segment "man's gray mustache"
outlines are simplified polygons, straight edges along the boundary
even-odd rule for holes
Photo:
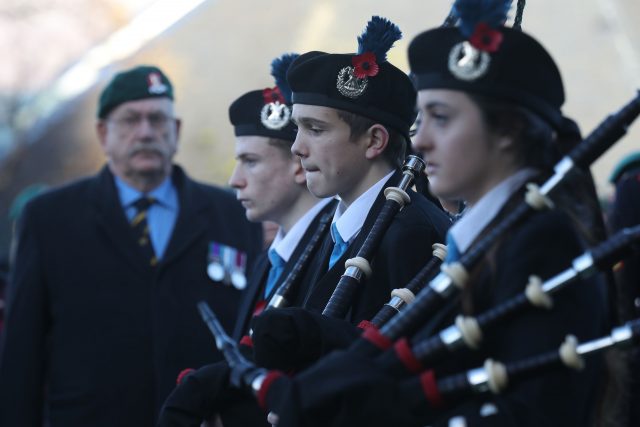
[[[164,151],[161,147],[155,146],[136,146],[138,147],[134,147],[129,151],[129,155],[133,155],[137,154],[141,152],[149,152],[158,154],[162,155],[165,154],[165,149]]]

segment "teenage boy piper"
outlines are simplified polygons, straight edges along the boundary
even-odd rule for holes
[[[320,218],[333,212],[336,202],[333,198],[318,199],[308,191],[304,172],[298,158],[291,153],[291,146],[295,139],[295,128],[290,121],[291,105],[291,93],[285,78],[287,68],[298,54],[286,54],[272,61],[272,74],[276,81],[276,87],[248,92],[236,99],[229,108],[229,118],[234,127],[235,139],[236,166],[229,180],[245,210],[247,219],[253,222],[272,221],[280,227],[269,249],[257,260],[241,302],[236,322],[234,337],[237,341],[248,332],[250,321],[255,312],[261,311],[283,281],[289,274],[319,228]],[[215,391],[224,381],[228,369],[225,361],[200,368],[196,373],[186,369],[180,377],[179,385],[167,400],[160,415],[159,426],[184,426],[199,425],[202,420],[209,419],[215,414],[216,398],[227,399],[226,392],[218,395]],[[237,405],[225,415],[225,424],[235,422],[239,425],[263,424],[267,420],[254,404],[242,408]],[[293,286],[303,278],[298,276]]]
[[[358,54],[332,54],[315,51],[303,54],[293,62],[286,77],[292,90],[293,108],[292,119],[299,129],[291,151],[301,159],[309,190],[317,197],[339,196],[340,202],[332,222],[331,231],[309,269],[308,279],[293,306],[303,308],[267,311],[254,319],[253,336],[255,361],[259,366],[282,369],[302,368],[329,348],[346,344],[336,342],[336,330],[353,329],[345,323],[337,323],[320,315],[345,269],[345,261],[355,256],[369,233],[385,200],[384,188],[399,184],[401,174],[399,168],[403,162],[409,138],[409,130],[415,118],[415,90],[408,76],[386,60],[386,54],[393,43],[402,36],[398,27],[384,18],[373,17],[360,37]],[[450,222],[446,215],[423,196],[409,190],[411,202],[398,213],[386,233],[371,263],[373,274],[361,284],[346,320],[353,325],[372,318],[389,299],[391,291],[408,283],[431,257],[431,244],[443,241]]]

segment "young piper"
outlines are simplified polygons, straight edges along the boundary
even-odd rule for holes
[[[309,278],[294,305],[301,308],[266,312],[254,320],[254,349],[257,363],[261,366],[287,368],[303,366],[315,358],[313,350],[332,346],[333,334],[322,333],[324,320],[319,317],[345,270],[345,261],[355,256],[369,233],[385,200],[384,190],[399,183],[401,175],[399,169],[404,160],[409,139],[409,130],[415,119],[415,91],[407,75],[387,61],[386,55],[393,43],[402,36],[398,27],[384,18],[373,17],[358,40],[359,45],[357,54],[333,54],[315,51],[304,54],[294,61],[287,74],[287,79],[292,89],[293,108],[292,119],[299,129],[292,150],[301,160],[309,190],[318,197],[338,196],[340,201],[331,226],[331,235],[326,238],[319,254],[310,267]],[[411,202],[399,212],[386,232],[371,263],[373,273],[362,282],[346,318],[353,326],[372,318],[389,299],[391,291],[407,284],[431,257],[431,244],[443,241],[449,222],[445,214],[421,195],[409,191]]]
[[[432,190],[438,197],[465,200],[468,211],[449,231],[448,262],[453,263],[492,230],[524,202],[525,183],[545,180],[558,158],[560,139],[568,130],[561,109],[565,94],[558,69],[546,50],[532,37],[503,25],[510,2],[459,0],[454,4],[460,27],[431,29],[415,37],[409,48],[409,61],[418,91],[418,107],[423,118],[413,142],[426,161]],[[567,334],[574,334],[580,342],[604,335],[608,327],[606,286],[600,279],[581,279],[553,297],[552,307],[519,312],[482,334],[477,350],[463,349],[427,367],[418,380],[405,382],[364,358],[349,357],[350,353],[333,354],[292,380],[272,373],[258,395],[280,416],[279,426],[339,426],[356,425],[379,426],[448,426],[452,416],[463,426],[592,426],[596,416],[603,372],[601,360],[589,359],[583,370],[554,370],[512,385],[501,394],[486,394],[458,404],[443,400],[437,380],[481,366],[487,358],[509,363],[557,349]],[[476,316],[524,292],[531,275],[545,280],[570,267],[590,239],[588,209],[592,201],[581,192],[554,193],[555,210],[542,210],[519,222],[484,252],[482,262],[471,270],[461,295],[430,316],[418,337],[433,337],[454,323],[457,315]],[[418,371],[421,365],[405,354],[405,359]],[[568,209],[580,205],[583,212],[567,214]]]
[[[522,203],[528,182],[543,182],[559,159],[568,122],[561,110],[564,99],[563,83],[556,64],[541,44],[525,33],[503,25],[510,2],[498,1],[486,2],[479,8],[475,2],[459,0],[454,4],[461,23],[457,28],[440,28],[424,32],[414,39],[409,48],[409,61],[418,91],[418,107],[423,120],[414,139],[415,148],[422,153],[426,162],[432,190],[436,196],[465,200],[468,212],[449,231],[450,253],[464,253],[488,231],[508,216],[516,205]],[[555,209],[542,211],[519,223],[490,248],[481,266],[470,272],[470,279],[457,304],[457,312],[467,316],[477,315],[524,291],[531,275],[546,279],[566,269],[594,238],[589,232],[594,229],[593,221],[599,214],[587,190],[568,192],[565,185],[554,194]],[[436,372],[442,376],[481,365],[487,358],[511,362],[557,348],[568,333],[583,341],[602,335],[608,327],[606,286],[599,280],[583,280],[553,297],[553,308],[545,311],[528,311],[499,325],[487,335],[479,351],[438,366]],[[602,367],[598,360],[590,360],[583,371],[560,371],[532,379],[496,397],[490,396],[459,407],[453,414],[465,417],[469,424],[484,423],[525,426],[584,426],[593,423],[602,377]],[[422,332],[430,336],[453,322],[453,316],[447,316]]]
[[[280,227],[269,249],[258,259],[249,279],[237,316],[234,338],[238,340],[248,333],[250,321],[255,312],[261,311],[278,287],[288,275],[317,232],[323,215],[332,215],[336,203],[332,198],[318,199],[308,191],[304,172],[298,158],[290,152],[296,133],[291,121],[291,93],[286,83],[285,72],[297,54],[286,54],[272,61],[272,74],[276,81],[276,87],[251,91],[241,96],[232,103],[229,109],[229,118],[234,127],[236,159],[237,163],[228,182],[235,189],[237,198],[245,208],[247,219],[253,222],[272,221]],[[223,386],[227,382],[225,376],[228,369],[224,361],[204,368],[181,378],[179,386],[166,401],[161,414],[159,426],[188,426],[210,418],[216,411],[215,399],[229,399],[229,394]],[[225,421],[245,423],[265,422],[265,416],[253,404],[227,415]],[[305,269],[303,265],[300,276],[295,279],[293,286],[301,281]],[[219,387],[221,391],[218,396],[212,391]]]
[[[241,305],[234,336],[238,339],[248,331],[249,321],[256,307],[259,312],[273,295],[279,285],[287,276],[313,236],[324,213],[333,212],[335,205],[331,198],[318,199],[308,191],[304,172],[299,160],[290,152],[296,133],[291,120],[291,93],[286,81],[286,71],[291,63],[298,55],[290,54],[274,60],[272,64],[272,73],[277,83],[276,87],[249,92],[233,102],[229,109],[230,122],[234,125],[237,164],[228,182],[236,190],[237,198],[245,206],[247,219],[254,222],[271,221],[279,226],[276,236],[269,249],[258,262],[251,275],[250,283]],[[297,283],[303,278],[297,277]]]

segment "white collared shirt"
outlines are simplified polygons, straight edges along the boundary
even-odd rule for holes
[[[378,195],[386,183],[395,171],[392,171],[377,182],[359,197],[347,208],[345,204],[341,201],[336,210],[332,223],[334,223],[338,231],[344,242],[351,243],[362,227],[364,222]],[[332,240],[335,242],[335,238],[331,232]]]
[[[449,232],[455,243],[460,253],[464,253],[470,246],[484,228],[491,222],[513,194],[528,180],[536,174],[536,170],[531,168],[524,168],[515,173],[501,182],[487,193],[473,206],[467,209],[459,220],[450,228]]]
[[[319,201],[300,218],[286,234],[284,232],[281,226],[270,246],[269,250],[274,249],[279,256],[283,259],[285,263],[288,262],[300,241],[311,223],[318,213],[329,203],[334,199],[332,198],[326,198]]]

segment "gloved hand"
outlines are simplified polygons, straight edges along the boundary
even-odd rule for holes
[[[252,326],[253,332],[254,357],[257,365],[269,369],[278,369],[286,372],[299,370],[311,364],[324,355],[333,350],[347,347],[361,334],[361,330],[344,320],[331,318],[296,307],[269,310],[254,318]]]
[[[254,397],[243,390],[239,390],[230,386],[229,381],[230,367],[223,361],[214,364],[208,365],[186,375],[170,395],[165,402],[159,416],[158,427],[200,427],[203,420],[210,420],[219,415],[225,427],[242,426],[250,425],[254,426],[270,426],[266,421],[266,414],[258,407]]]

